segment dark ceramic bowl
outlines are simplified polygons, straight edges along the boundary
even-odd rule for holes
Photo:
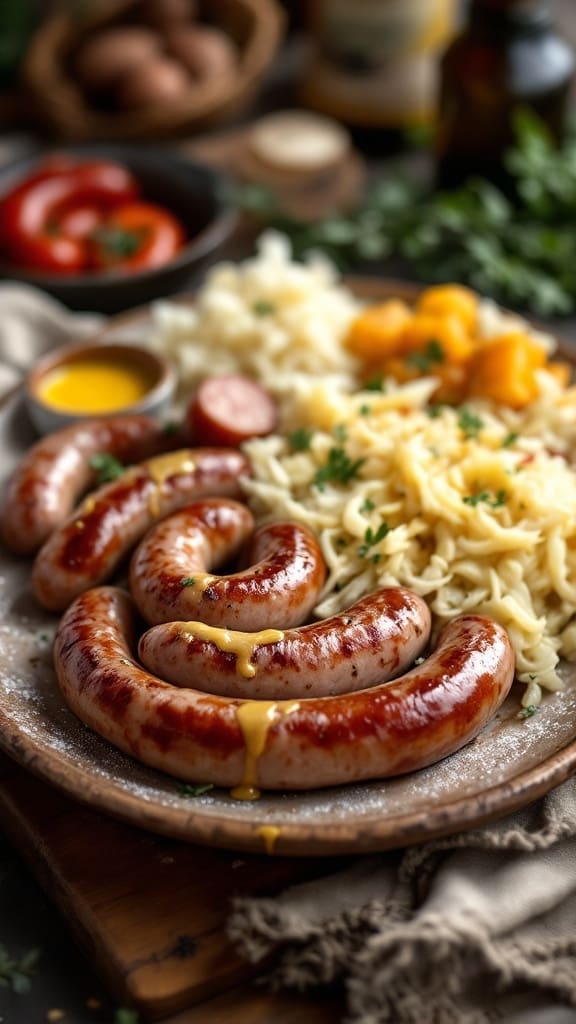
[[[160,144],[155,148],[126,145],[102,145],[69,147],[57,151],[83,159],[109,159],[122,163],[132,171],[141,185],[143,198],[169,208],[182,222],[189,240],[173,260],[161,267],[132,273],[115,271],[89,274],[59,275],[30,270],[0,260],[0,277],[24,281],[51,294],[72,309],[112,313],[121,311],[182,290],[187,287],[235,227],[236,214],[223,197],[223,180],[219,173],[208,167],[194,162],[170,148]],[[46,154],[38,153],[0,168],[0,197],[29,175]]]

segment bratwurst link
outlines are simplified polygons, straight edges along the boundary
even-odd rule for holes
[[[201,622],[171,622],[156,626],[142,636],[138,650],[140,661],[151,671],[180,686],[196,686],[203,691],[230,697],[276,700],[330,696],[349,693],[383,683],[405,671],[422,652],[430,636],[431,614],[424,600],[410,591],[400,587],[383,589],[367,596],[345,611],[316,623],[285,631],[269,629],[262,633],[239,633],[232,630],[210,630]]]
[[[123,463],[134,463],[175,447],[176,440],[159,421],[149,416],[126,415],[84,421],[55,432],[37,442],[22,458],[9,482],[0,514],[0,529],[5,545],[18,554],[30,554],[36,551],[54,530],[67,520],[79,498],[96,481],[97,473],[90,463],[94,455],[109,454]]]
[[[150,625],[182,619],[199,619],[208,625],[251,631],[263,629],[272,624],[281,630],[305,621],[316,603],[326,575],[325,562],[317,540],[306,527],[290,522],[272,523],[254,532],[254,518],[246,506],[230,499],[208,498],[189,505],[163,520],[149,531],[133,554],[130,570],[130,590],[142,615]],[[210,570],[235,556],[251,537],[244,561],[249,568],[231,574],[214,576]]]
[[[181,450],[153,458],[129,469],[117,480],[93,492],[67,522],[52,533],[36,557],[32,574],[33,592],[38,601],[49,610],[62,610],[82,591],[108,579],[134,545],[156,521],[201,496],[212,495],[240,496],[240,478],[250,474],[250,466],[246,457],[236,449],[197,448]]]
[[[186,780],[210,782],[220,786],[262,787],[268,789],[310,789],[409,772],[435,762],[463,746],[479,732],[504,700],[514,676],[514,656],[507,634],[496,622],[477,616],[461,616],[445,628],[431,657],[395,681],[348,695],[296,701],[246,701],[207,695],[191,689],[176,688],[145,671],[134,658],[137,612],[127,592],[104,586],[82,594],[64,614],[55,640],[55,662],[60,686],[69,705],[86,724],[122,750],[152,766]]]

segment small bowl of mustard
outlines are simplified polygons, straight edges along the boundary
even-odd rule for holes
[[[176,372],[169,362],[161,356],[140,346],[125,344],[87,342],[63,346],[51,352],[36,363],[27,376],[24,389],[26,405],[31,419],[38,432],[42,434],[56,430],[83,419],[125,414],[144,414],[161,416],[168,410],[174,395],[176,384]]]

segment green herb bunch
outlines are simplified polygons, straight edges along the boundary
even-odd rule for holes
[[[271,193],[257,185],[243,189],[238,195],[238,203],[290,237],[296,258],[315,248],[325,252],[343,269],[393,259],[406,265],[407,272],[429,282],[459,281],[510,306],[545,316],[576,313],[576,125],[570,129],[565,144],[558,148],[542,123],[527,111],[516,117],[515,144],[505,157],[515,201],[484,179],[475,179],[457,190],[432,192],[423,184],[398,173],[379,182],[352,213],[331,216],[321,222],[303,223],[283,214]]]

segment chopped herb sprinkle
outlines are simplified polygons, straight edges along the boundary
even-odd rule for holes
[[[109,453],[104,452],[93,454],[89,460],[89,467],[97,472],[97,484],[104,484],[116,480],[125,472],[125,468],[122,463]]]
[[[506,499],[506,492],[503,490],[499,490],[495,497],[488,491],[481,491],[468,496],[463,497],[463,503],[475,507],[482,503],[486,504],[493,508],[498,508],[504,506]]]
[[[519,436],[517,432],[509,432],[502,442],[502,447],[505,448],[511,447],[515,443]]]
[[[276,305],[268,300],[258,300],[252,304],[252,309],[255,314],[259,316],[263,316],[270,315],[276,312]]]
[[[214,785],[209,783],[203,784],[189,784],[183,783],[179,785],[178,790],[179,795],[185,797],[198,797],[204,795],[214,789]]]
[[[358,555],[363,558],[367,556],[372,548],[386,537],[390,529],[387,521],[382,521],[376,531],[373,531],[371,527],[367,528],[364,535],[364,543],[358,547]],[[381,556],[376,554],[372,556],[372,561],[379,561]]]
[[[441,364],[445,361],[445,354],[442,345],[436,340],[430,340],[427,345],[424,351],[416,351],[409,354],[406,358],[406,364],[416,369],[425,374],[431,371],[434,365]]]
[[[538,712],[539,708],[535,705],[528,705],[520,710],[516,716],[520,719],[527,719],[532,717]]]
[[[305,427],[301,427],[296,429],[288,435],[288,441],[293,451],[308,451],[310,448],[313,435],[313,430]]]
[[[40,954],[38,950],[33,949],[24,954],[18,961],[10,957],[4,946],[0,945],[0,988],[10,988],[15,994],[24,995],[31,990],[31,978],[34,972],[35,966]]]
[[[181,579],[180,583],[182,587],[189,587],[194,586],[196,582],[196,578],[192,576],[188,576]]]
[[[460,413],[458,420],[458,425],[463,432],[466,438],[477,438],[479,433],[483,429],[484,424],[481,418],[479,417],[466,407],[462,407]]]
[[[375,375],[363,384],[362,390],[376,392],[385,392],[385,378],[381,375]]]
[[[365,461],[363,458],[352,460],[341,446],[330,449],[326,463],[317,470],[313,482],[321,490],[327,482],[346,484],[356,477]]]

